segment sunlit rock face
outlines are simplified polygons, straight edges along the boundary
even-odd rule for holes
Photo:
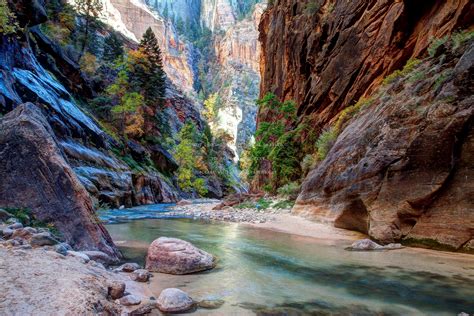
[[[230,0],[202,0],[201,15],[201,23],[214,32],[218,30],[226,30],[235,24],[236,20],[236,16],[234,8],[233,8]]]
[[[473,108],[472,92],[464,89],[473,86],[472,79],[474,49],[472,41],[456,50],[443,45],[428,58],[427,50],[433,38],[442,38],[460,30],[473,29],[472,1],[367,1],[363,0],[311,1],[277,1],[264,13],[260,27],[262,80],[261,93],[274,92],[281,100],[294,100],[297,105],[297,124],[311,126],[311,132],[318,137],[325,128],[334,127],[342,111],[365,97],[372,99],[364,109],[354,115],[338,134],[331,149],[323,160],[318,162],[306,177],[293,212],[342,228],[358,230],[383,243],[401,241],[420,246],[471,252],[474,217],[472,194],[472,130]],[[383,79],[416,58],[423,60],[413,71],[390,84]],[[271,112],[261,109],[258,115],[258,122],[272,122]],[[261,178],[267,178],[272,166],[268,163],[261,166]],[[257,190],[264,182],[257,179],[254,186]]]
[[[163,62],[165,71],[172,82],[182,90],[189,93],[193,92],[196,75],[194,60],[195,51],[191,45],[180,37],[172,23],[166,20],[148,7],[144,1],[140,0],[103,0],[104,6],[102,19],[108,24],[129,38],[137,42],[141,39],[147,28],[150,26],[156,35],[163,53]]]
[[[218,115],[216,128],[224,130],[234,137],[229,144],[234,151],[237,159],[250,140],[255,130],[256,112],[255,102],[258,97],[260,78],[259,70],[260,46],[258,42],[258,33],[257,29],[265,4],[257,4],[252,15],[229,28],[222,37],[217,36],[215,42],[216,63],[219,67],[216,77],[221,79],[219,93],[221,104]]]

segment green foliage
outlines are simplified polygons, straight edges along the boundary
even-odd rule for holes
[[[271,206],[272,202],[269,200],[263,199],[265,198],[261,198],[257,201],[256,206],[256,208],[259,209],[267,209]]]
[[[204,115],[209,122],[213,122],[216,118],[218,113],[218,109],[221,101],[219,96],[218,93],[215,93],[211,95],[204,101],[204,106],[205,110]]]
[[[276,202],[272,207],[276,209],[290,209],[294,207],[295,201],[293,200],[281,200],[283,201]]]
[[[10,35],[13,34],[17,33],[20,29],[19,25],[17,21],[16,16],[10,9],[8,5],[7,0],[0,0],[0,34]]]
[[[446,36],[442,38],[437,38],[433,39],[428,49],[428,53],[430,57],[434,57],[439,47],[446,44],[449,38],[449,36]]]
[[[84,54],[87,46],[90,42],[92,33],[93,33],[100,23],[99,20],[100,15],[103,9],[103,5],[101,0],[74,0],[74,7],[76,11],[81,17],[83,21],[80,28],[81,46],[80,52],[79,59],[80,60]]]
[[[263,121],[259,125],[255,135],[257,139],[254,145],[251,147],[247,156],[251,162],[246,164],[248,167],[247,176],[250,181],[254,178],[257,172],[265,160],[270,161],[272,168],[272,175],[269,181],[267,189],[273,193],[278,187],[286,184],[298,178],[301,172],[299,160],[299,143],[296,139],[298,135],[298,131],[292,128],[296,117],[296,104],[292,101],[280,102],[274,93],[268,93],[261,100],[256,101],[261,111],[266,111],[271,120],[267,122]]]
[[[148,103],[155,103],[158,101],[162,104],[166,94],[166,76],[163,67],[161,50],[158,44],[157,38],[151,28],[149,27],[146,31],[139,45],[139,49],[143,51],[149,62],[148,72],[144,74],[146,77],[143,83],[144,95]]]
[[[25,226],[28,226],[38,228],[47,228],[55,237],[61,238],[62,236],[53,223],[46,223],[42,221],[37,219],[35,215],[33,214],[29,208],[24,208],[8,207],[3,209],[14,216],[17,219]]]
[[[324,160],[337,139],[337,134],[335,128],[334,129],[333,127],[326,130],[321,134],[316,142],[317,155],[318,155],[319,160]]]
[[[120,103],[112,108],[112,113],[119,114],[128,113],[132,113],[136,111],[142,105],[143,105],[144,100],[143,96],[138,93],[134,92],[130,92],[132,93],[125,93],[121,98],[121,99]]]
[[[124,55],[124,51],[123,44],[119,37],[114,32],[104,39],[104,49],[103,58],[105,62],[111,63],[115,61]]]
[[[300,164],[301,165],[302,175],[305,176],[308,174],[311,169],[313,169],[316,164],[317,164],[318,158],[317,154],[306,154]]]
[[[465,31],[467,30],[464,31],[453,33],[451,37],[453,42],[453,49],[456,50],[460,47],[465,43],[469,41],[474,39],[474,31]]]
[[[318,0],[310,0],[306,5],[304,12],[308,15],[312,15],[316,13],[320,10],[320,4],[316,1]]]
[[[407,75],[415,69],[421,62],[420,60],[416,59],[410,59],[403,68],[402,70],[397,70],[395,71],[384,79],[383,84],[384,85],[390,84],[394,82],[398,79]]]
[[[26,208],[1,208],[3,209],[9,213],[13,215],[13,217],[17,219],[24,225],[30,225],[31,217],[30,219],[31,213],[30,209]]]
[[[291,182],[277,189],[278,196],[279,195],[288,199],[295,199],[299,193],[300,191],[301,186],[300,185],[298,182]]]
[[[350,120],[353,116],[360,112],[360,111],[366,107],[371,105],[375,99],[371,98],[361,98],[355,105],[345,108],[339,115],[338,119],[335,124],[334,131],[337,135],[341,132],[343,128],[345,123]]]

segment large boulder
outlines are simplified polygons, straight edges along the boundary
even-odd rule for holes
[[[99,250],[113,257],[120,256],[108,233],[98,220],[87,192],[78,179],[59,149],[57,141],[49,124],[39,108],[31,103],[24,103],[9,113],[0,121],[0,178],[0,205],[7,207],[21,207],[28,208],[36,219],[46,223],[51,223],[58,229],[68,243],[77,249]]]
[[[149,247],[146,260],[146,269],[153,272],[157,272],[180,275],[192,273],[211,269],[215,267],[215,263],[216,261],[214,256],[194,246],[190,243],[179,239],[174,238],[160,237],[152,242],[152,243]]]
[[[159,309],[163,312],[168,313],[174,313],[183,312],[189,310],[194,305],[194,301],[192,299],[188,294],[181,290],[176,288],[169,288],[162,291],[157,301],[157,305]]]

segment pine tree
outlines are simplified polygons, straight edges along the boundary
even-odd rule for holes
[[[108,62],[112,62],[114,61],[118,58],[122,56],[123,56],[124,52],[123,44],[119,37],[114,33],[112,33],[105,39],[104,43],[105,47],[104,50],[103,59]]]
[[[162,54],[156,37],[151,28],[148,28],[145,33],[139,45],[139,49],[146,55],[150,63],[150,75],[145,84],[144,91],[145,89],[145,97],[148,104],[162,104],[166,93],[166,75],[163,69]]]
[[[81,59],[85,52],[88,43],[90,39],[90,34],[96,23],[97,22],[103,7],[101,0],[75,0],[75,8],[78,13],[81,14],[84,20],[84,24],[82,26],[83,31],[80,55],[79,56],[79,60]]]

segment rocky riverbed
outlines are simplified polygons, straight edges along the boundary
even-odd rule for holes
[[[239,223],[260,224],[276,221],[278,215],[287,214],[291,214],[291,204],[287,203],[283,204],[285,201],[273,199],[275,200],[265,200],[260,202],[246,202],[232,206],[228,205],[223,205],[226,203],[216,200],[204,202],[206,203],[196,202],[180,201],[176,206],[170,207],[171,212],[167,213],[170,217],[181,216],[190,217],[196,219]]]

